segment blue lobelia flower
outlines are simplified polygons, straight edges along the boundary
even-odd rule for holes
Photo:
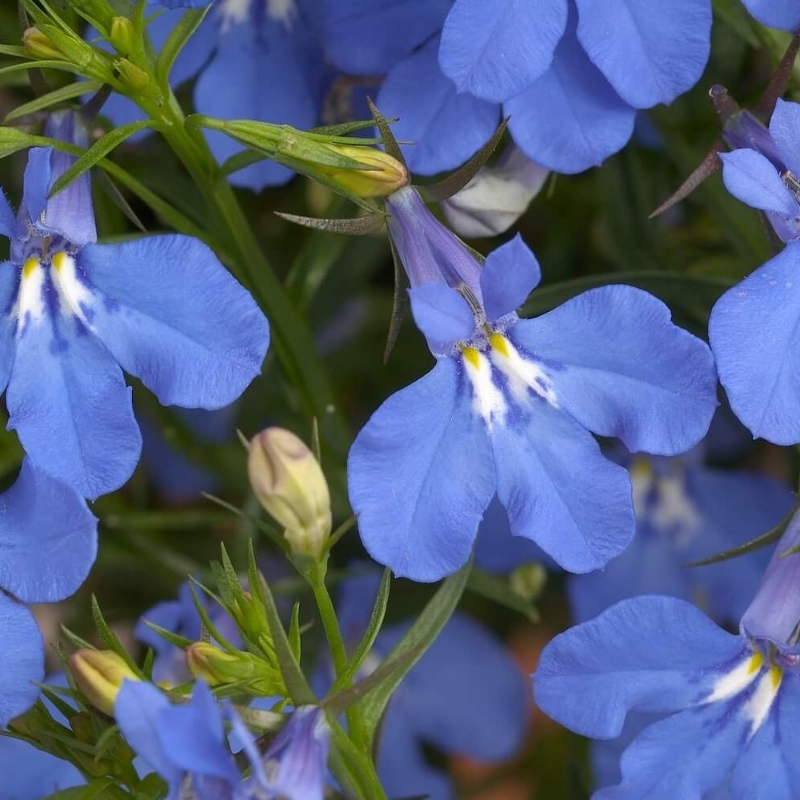
[[[471,156],[489,138],[501,115],[510,116],[509,129],[517,145],[534,161],[557,172],[576,173],[598,164],[624,146],[631,137],[637,110],[671,102],[697,82],[708,60],[712,17],[710,0],[673,0],[668,4],[639,0],[494,0],[404,0],[324,0],[324,30],[326,53],[338,69],[360,76],[386,75],[376,102],[387,117],[400,117],[394,129],[398,139],[417,142],[406,154],[412,171],[428,174],[454,168]]]
[[[709,325],[709,338],[717,363],[720,379],[727,392],[733,411],[753,434],[777,444],[800,443],[800,367],[794,357],[796,328],[800,320],[800,285],[797,281],[797,271],[800,266],[800,142],[800,105],[779,100],[767,130],[751,115],[743,111],[725,131],[725,139],[737,149],[721,155],[724,184],[734,196],[765,213],[776,232],[787,245],[784,250],[722,296],[713,308]]]
[[[149,767],[166,780],[169,788],[168,800],[178,800],[189,791],[199,800],[322,800],[330,730],[320,709],[308,706],[300,707],[293,712],[269,749],[262,757],[252,736],[230,705],[220,709],[207,686],[201,682],[196,683],[189,705],[175,706],[157,689],[148,683],[125,681],[115,703],[115,718],[128,742]],[[225,740],[224,719],[229,721],[249,760],[252,773],[249,778],[243,778],[230,753]]]
[[[29,708],[41,693],[35,683],[44,679],[44,651],[42,638],[33,615],[23,604],[59,602],[74,593],[84,581],[94,561],[97,546],[96,519],[88,510],[84,501],[74,490],[33,467],[29,460],[25,459],[18,479],[0,498],[0,600],[0,640],[2,644],[2,670],[0,674],[0,728]]]
[[[759,21],[764,24],[772,27],[794,32],[800,27],[800,7],[795,0],[743,0],[744,4],[750,13]]]
[[[692,447],[707,431],[716,403],[716,380],[711,353],[703,342],[671,324],[668,307],[644,291],[626,286],[607,286],[584,293],[537,319],[519,320],[515,311],[539,280],[539,263],[518,236],[489,255],[483,268],[463,244],[431,215],[414,189],[405,188],[388,198],[389,228],[411,284],[412,315],[438,361],[429,374],[385,401],[359,433],[348,459],[349,494],[364,544],[372,556],[399,575],[432,582],[465,564],[483,514],[496,493],[509,515],[512,533],[534,540],[565,569],[581,573],[602,567],[627,546],[635,528],[627,471],[603,457],[591,433],[620,437],[629,449],[672,455]]]
[[[427,762],[424,751],[424,744],[433,746],[446,755],[461,755],[487,762],[495,762],[513,757],[522,745],[526,730],[528,705],[524,678],[506,650],[495,637],[465,614],[456,613],[445,626],[439,636],[395,691],[383,720],[378,761],[378,775],[389,797],[427,796],[431,800],[450,800],[456,796],[451,778]],[[337,604],[338,617],[346,643],[355,647],[367,628],[380,577],[372,570],[367,574],[350,578],[342,584]],[[381,631],[362,669],[370,672],[377,668],[410,626],[402,623],[388,626]],[[330,680],[319,681],[323,693],[330,685]]]
[[[246,119],[291,125],[301,129],[309,129],[318,123],[324,95],[330,82],[331,70],[324,62],[318,32],[319,21],[318,0],[218,0],[177,60],[170,81],[176,85],[197,75],[194,91],[194,104],[198,113],[223,119]],[[206,7],[209,0],[150,0],[149,10],[171,9],[154,18],[147,29],[157,50],[164,43],[182,16],[179,9]],[[234,173],[229,178],[234,185],[255,189],[286,183],[295,173],[283,166],[266,159]],[[141,119],[141,113],[132,102],[120,96],[114,96],[103,110],[116,124]],[[232,139],[210,131],[208,140],[214,154],[220,162],[242,149]]]
[[[688,570],[685,565],[733,548],[759,536],[777,525],[793,506],[795,500],[788,488],[769,477],[752,472],[715,469],[703,466],[700,453],[693,452],[687,456],[668,459],[635,457],[630,467],[637,532],[631,545],[601,572],[570,577],[568,593],[574,621],[585,622],[619,600],[645,593],[670,595],[692,601],[718,622],[739,620],[755,592],[767,560],[762,550],[740,557]]]
[[[595,799],[632,798],[699,800],[710,792],[727,789],[731,798],[785,800],[796,797],[800,770],[793,751],[800,734],[800,648],[797,644],[800,615],[800,557],[779,555],[800,542],[800,516],[795,516],[780,542],[755,597],[742,619],[739,636],[724,632],[692,605],[675,598],[648,595],[622,601],[595,618],[556,637],[544,650],[534,680],[535,699],[544,712],[576,732],[593,738],[610,739],[621,735],[627,715],[652,714],[658,717],[635,736],[621,758],[621,782],[595,792]]]
[[[176,600],[160,602],[142,615],[135,628],[135,636],[140,642],[152,648],[155,654],[152,670],[153,679],[159,686],[174,687],[191,680],[184,651],[164,638],[149,626],[148,622],[192,641],[200,641],[202,631],[202,621],[193,600],[190,581],[181,584]],[[220,634],[234,647],[243,647],[241,637],[234,621],[221,606],[202,591],[198,591],[198,598],[203,605],[212,623]]]
[[[270,339],[267,323],[254,301],[202,242],[182,235],[151,236],[113,245],[97,245],[88,174],[48,200],[47,192],[75,159],[51,148],[34,148],[29,154],[23,201],[16,220],[0,192],[0,232],[11,239],[11,260],[3,264],[0,274],[0,388],[6,388],[10,428],[15,429],[32,462],[92,499],[121,486],[130,476],[140,456],[141,440],[122,370],[140,378],[163,404],[219,409],[235,400],[259,372]],[[84,144],[85,135],[75,114],[62,111],[49,119],[47,134],[63,141]]]

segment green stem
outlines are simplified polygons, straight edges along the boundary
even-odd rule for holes
[[[274,335],[274,350],[291,384],[297,387],[302,400],[304,413],[317,418],[324,440],[337,460],[344,462],[350,441],[348,427],[337,405],[322,362],[316,350],[309,327],[289,300],[282,284],[269,264],[231,187],[221,173],[203,135],[191,136],[184,125],[185,116],[171,92],[163,106],[151,106],[144,101],[141,106],[152,117],[163,122],[163,135],[205,196],[237,277],[247,286],[266,313]]]
[[[311,587],[323,626],[330,650],[337,680],[347,672],[349,660],[334,606],[325,581],[326,571],[326,560],[315,564],[303,572]],[[361,748],[363,753],[367,751],[369,740],[368,733],[360,713],[354,705],[347,710],[348,726],[351,737]]]

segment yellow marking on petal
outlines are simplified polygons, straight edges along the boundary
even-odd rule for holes
[[[473,368],[480,369],[481,365],[481,359],[479,351],[472,347],[466,347],[462,349],[462,354],[466,361],[468,361]]]
[[[30,258],[23,264],[23,278],[29,278],[33,273],[40,265],[39,259],[34,258]]]
[[[751,658],[748,667],[747,674],[751,675],[759,670],[763,664],[764,660],[763,654],[760,652],[755,652]]]
[[[638,456],[633,459],[630,470],[632,480],[639,480],[646,481],[653,477],[654,472],[649,458]]]
[[[67,263],[68,258],[67,253],[63,251],[59,251],[53,256],[51,261],[52,265],[57,271],[61,271]]]
[[[489,338],[489,340],[491,347],[502,355],[506,357],[510,356],[509,342],[502,334],[494,333]]]
[[[782,680],[783,671],[781,667],[777,664],[773,664],[770,670],[770,678],[771,676],[773,690],[777,690]]]

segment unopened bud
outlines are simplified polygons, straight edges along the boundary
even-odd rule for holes
[[[409,183],[409,175],[404,165],[392,156],[382,151],[368,147],[330,143],[325,146],[339,155],[352,159],[367,167],[363,169],[346,169],[318,163],[317,169],[334,183],[362,198],[379,197],[386,197]]]
[[[545,567],[539,562],[530,562],[519,566],[511,573],[509,582],[511,590],[519,596],[528,601],[534,601],[541,595],[547,580],[547,573]]]
[[[67,60],[65,54],[59,50],[49,37],[36,27],[29,27],[23,33],[22,40],[24,47],[33,55],[40,59],[55,60]]]
[[[278,671],[265,661],[250,653],[245,652],[229,653],[208,642],[197,642],[186,648],[186,659],[188,668],[193,677],[203,681],[212,687],[231,684],[245,684],[253,692],[266,695],[279,693],[285,689]]]
[[[146,72],[126,58],[116,60],[115,65],[121,79],[135,92],[139,92],[148,86],[150,79]]]
[[[129,18],[119,16],[115,16],[112,20],[109,35],[109,41],[118,53],[123,56],[128,56],[136,52],[140,49],[140,43],[137,42],[136,32],[133,24]]]
[[[95,707],[109,716],[113,715],[115,701],[124,680],[140,681],[140,677],[135,673],[121,657],[112,651],[101,651],[82,649],[71,655],[68,661],[69,670],[78,688]]]
[[[332,521],[329,490],[323,472],[311,451],[297,436],[285,429],[275,427],[266,429],[252,439],[249,449],[248,470],[250,483],[257,498],[266,511],[285,529],[285,536],[293,553],[302,553],[316,558],[320,557],[331,531]]]

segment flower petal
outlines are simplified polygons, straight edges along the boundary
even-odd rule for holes
[[[733,411],[740,420],[754,435],[775,443],[787,445],[800,442],[800,364],[797,353],[798,329],[800,325],[800,284],[797,279],[800,266],[800,244],[791,243],[780,253],[722,296],[712,310],[709,325],[709,336],[721,382],[725,388]]]
[[[488,506],[480,526],[474,554],[476,566],[492,573],[506,574],[523,564],[534,562],[543,563],[549,568],[557,569],[557,565],[532,541],[524,536],[512,536],[507,512],[496,496]]]
[[[630,286],[610,285],[587,291],[541,317],[520,322],[507,333],[520,349],[542,361],[548,372],[559,405],[583,425],[599,435],[619,437],[629,450],[669,455],[688,450],[706,434],[717,404],[715,370],[712,356],[706,343],[671,323],[669,307],[648,293]]]
[[[172,791],[176,791],[182,782],[183,771],[173,763],[164,751],[159,735],[163,713],[171,709],[170,701],[153,685],[145,682],[125,680],[117,696],[114,711],[115,719],[125,739],[147,765],[165,779]]]
[[[388,713],[395,717],[406,717],[413,725],[419,738],[450,754],[458,754],[481,760],[495,761],[511,758],[522,744],[527,724],[529,688],[525,679],[505,646],[480,625],[465,615],[457,613],[448,622],[437,639],[412,669],[394,696]],[[376,641],[376,647],[385,655],[408,628],[402,625],[390,628]],[[485,687],[479,692],[474,691],[477,686]]]
[[[800,139],[800,104],[783,100],[779,98],[769,122],[769,135],[786,167],[796,175],[800,175],[800,154],[797,143]],[[798,22],[800,26],[800,13]]]
[[[401,60],[433,36],[439,31],[452,4],[452,0],[338,0],[332,3],[325,3],[323,28],[327,57],[343,72],[358,75],[381,75],[387,73]]]
[[[32,613],[25,607],[0,592],[0,638],[3,643],[3,668],[0,674],[0,727],[5,727],[10,720],[24,712],[34,704],[40,693],[40,689],[33,683],[44,681],[44,656],[42,638]]]
[[[494,250],[487,257],[480,280],[487,320],[493,322],[504,316],[517,310],[541,279],[541,269],[535,256],[518,233],[513,239]]]
[[[69,762],[40,750],[27,742],[4,736],[0,741],[0,772],[3,776],[3,796],[6,800],[11,799],[27,800],[51,796],[54,792],[77,786],[85,785],[86,781],[77,769]]]
[[[669,103],[693,86],[700,78],[708,60],[712,19],[711,7],[707,0],[673,0],[668,4],[654,3],[649,0],[576,0],[579,16],[577,35],[592,62],[600,69],[620,96],[635,108],[649,108],[659,103]]]
[[[433,282],[409,289],[411,308],[415,323],[427,339],[437,342],[452,342],[470,337],[475,332],[475,319],[473,313],[465,299],[459,292],[440,282]]]
[[[731,713],[730,703],[717,703],[690,709],[646,727],[625,751],[621,761],[622,781],[618,785],[602,789],[593,796],[598,800],[622,800],[633,797],[651,800],[673,800],[677,798],[696,800],[706,797],[706,793],[722,784],[741,751],[742,741],[747,736],[748,718],[742,714]]]
[[[554,638],[544,649],[534,679],[534,693],[537,704],[548,715],[576,732],[595,738],[613,738],[620,735],[627,711],[669,712],[681,709],[706,694],[720,675],[714,668],[730,661],[743,651],[742,637],[729,634],[717,626],[693,605],[679,599],[656,596],[639,596],[616,604],[591,621],[576,626]]]
[[[249,21],[233,25],[220,36],[216,53],[199,76],[194,93],[195,105],[199,113],[224,119],[249,119],[265,122],[288,124],[303,130],[313,127],[317,120],[317,104],[302,68],[299,55],[295,49],[283,22],[264,15],[259,24]],[[259,190],[269,185],[280,185],[288,181],[294,174],[290,169],[271,160],[264,160],[231,175],[231,182],[235,185]],[[219,133],[208,136],[212,152],[220,162],[243,149],[233,139]]]
[[[497,469],[497,494],[508,513],[512,534],[533,540],[563,568],[573,572],[585,572],[602,567],[625,548],[633,536],[635,524],[632,507],[630,481],[626,470],[604,458],[591,434],[540,398],[533,398],[525,418],[493,429],[492,441]]]
[[[504,114],[510,116],[509,129],[517,145],[534,161],[556,172],[575,174],[597,165],[624,146],[632,135],[636,111],[620,98],[599,70],[590,62],[575,36],[572,24],[558,46],[550,69],[523,92],[504,103]]]
[[[127,481],[134,469],[140,454],[141,440],[132,409],[130,389],[125,386],[121,370],[112,357],[76,316],[65,316],[58,310],[56,319],[47,304],[56,291],[42,279],[41,298],[32,302],[32,309],[17,337],[17,353],[8,389],[9,429],[15,429],[33,465],[74,487],[83,496],[92,499],[117,488]]]
[[[800,214],[800,205],[781,179],[773,164],[766,158],[754,150],[745,148],[726,153],[718,153],[722,163],[723,180],[728,191],[739,200],[756,209],[773,212],[793,219]]]
[[[737,755],[730,779],[731,797],[748,798],[755,800],[793,800],[800,773],[800,769],[793,765],[794,755],[785,745],[795,740],[794,736],[800,735],[800,727],[796,718],[786,720],[786,724],[779,726],[790,711],[783,702],[785,687],[779,697],[779,714],[770,713],[762,725]],[[793,675],[786,682],[797,684],[797,677]],[[783,738],[788,732],[793,738]]]
[[[399,121],[392,126],[396,138],[415,143],[403,149],[410,171],[428,175],[458,167],[473,155],[491,137],[499,120],[499,107],[465,93],[459,94],[454,84],[440,72],[437,59],[438,37],[431,40],[397,65],[387,76],[379,93],[377,105],[386,117],[399,117]],[[425,92],[420,92],[420,86],[425,86]]]
[[[800,26],[800,10],[794,0],[743,0],[744,4],[752,15],[763,24],[795,33]]]
[[[19,477],[12,487],[0,496],[0,549],[4,553],[0,563],[0,587],[25,603],[58,602],[76,591],[85,579],[94,561],[97,547],[97,519],[91,514],[82,498],[70,487],[36,469],[25,458]]]
[[[0,189],[0,235],[10,239],[16,237],[17,231],[16,219],[13,211],[2,189]]]
[[[211,250],[197,240],[185,236],[173,235],[143,238],[117,245],[87,247],[77,256],[97,299],[90,311],[90,326],[125,370],[140,379],[165,404],[212,409],[227,406],[240,395],[260,371],[270,337],[266,320],[248,292],[225,270]]]
[[[443,357],[430,373],[385,401],[357,436],[348,458],[349,499],[359,520],[361,540],[374,559],[392,569],[397,575],[419,581],[434,581],[457,570],[467,561],[482,515],[494,492],[494,465],[483,419],[472,411],[466,378],[453,359]]]
[[[0,262],[0,394],[6,389],[14,363],[16,352],[15,332],[16,328],[16,315],[14,310],[17,300],[17,294],[19,286],[19,270],[12,262]]]
[[[444,24],[439,55],[442,72],[456,84],[459,92],[467,92],[487,101],[502,102],[520,93],[547,70],[551,63],[555,49],[566,28],[568,9],[566,0],[541,0],[535,4],[524,0],[498,0],[488,3],[483,0],[456,0]]]

